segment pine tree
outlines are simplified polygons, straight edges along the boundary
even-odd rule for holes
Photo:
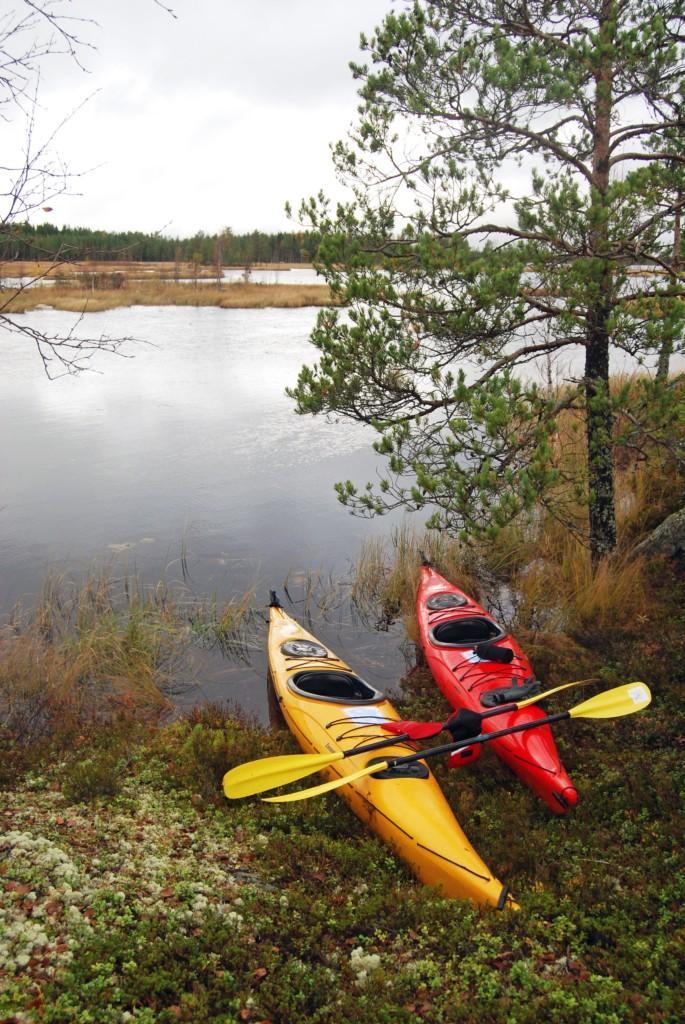
[[[353,190],[351,201],[333,207],[322,194],[302,204],[301,216],[325,236],[318,254],[321,268],[346,311],[323,310],[311,339],[320,352],[317,365],[303,368],[292,394],[301,413],[333,413],[374,425],[389,470],[378,488],[338,484],[339,498],[360,513],[377,514],[399,505],[433,509],[432,525],[474,536],[492,533],[538,501],[552,501],[560,476],[553,442],[557,417],[565,406],[584,411],[588,456],[583,490],[588,510],[587,534],[594,563],[614,549],[616,534],[613,461],[616,417],[629,393],[610,394],[610,352],[626,352],[643,362],[654,362],[666,337],[672,352],[681,349],[685,314],[683,278],[672,259],[673,231],[683,200],[684,153],[672,140],[682,137],[685,16],[680,0],[437,0],[415,3],[406,13],[389,15],[370,40],[361,39],[369,64],[351,65],[360,85],[359,119],[348,141],[335,146],[336,169]],[[556,393],[532,383],[524,371],[532,360],[575,351],[584,352],[583,376]]]

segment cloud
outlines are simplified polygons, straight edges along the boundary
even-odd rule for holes
[[[347,64],[358,57],[359,33],[372,31],[391,7],[390,0],[263,0],[170,0],[178,19],[170,18],[151,0],[121,0],[98,11],[99,25],[84,23],[78,31],[98,49],[84,52],[85,74],[65,58],[56,58],[44,68],[41,117],[50,124],[92,92],[91,100],[60,134],[59,149],[73,171],[99,167],[79,181],[80,196],[58,201],[50,218],[58,222],[106,228],[156,230],[170,221],[172,234],[214,230],[228,223],[235,231],[288,229],[282,204],[323,188],[336,190],[327,146],[345,133],[357,105],[356,86]],[[92,17],[92,3],[75,0],[69,11],[75,16]]]

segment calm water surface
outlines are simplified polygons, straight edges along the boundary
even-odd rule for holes
[[[3,443],[0,488],[0,609],[6,612],[18,599],[31,605],[50,567],[78,574],[109,563],[114,574],[135,573],[150,583],[162,577],[224,600],[254,585],[257,604],[266,605],[270,586],[280,589],[287,576],[295,597],[307,572],[344,573],[365,538],[389,533],[393,520],[364,521],[351,516],[337,501],[332,484],[348,477],[360,483],[375,477],[377,458],[370,447],[371,432],[359,425],[296,416],[283,388],[295,381],[299,367],[315,355],[307,340],[316,310],[235,310],[137,307],[87,315],[80,333],[136,336],[150,343],[131,347],[132,359],[100,357],[95,372],[48,381],[36,353],[27,342],[4,335],[0,414]],[[392,687],[406,668],[398,631],[380,634],[360,626],[345,612],[326,623],[315,618],[314,629],[359,671],[381,687]],[[187,699],[233,699],[266,717],[263,636],[257,637],[249,665],[232,664],[215,657],[204,662]],[[74,325],[73,314],[49,310],[31,313],[31,323],[39,330],[64,333]],[[186,554],[190,580],[182,580],[181,553]]]
[[[314,284],[326,284],[325,280],[312,268],[306,267],[302,268],[294,267],[287,269],[254,268],[224,267],[222,271],[222,279],[228,283],[242,282],[247,279],[250,283],[303,285]],[[0,287],[12,288],[55,285],[55,277],[17,276],[1,276]],[[197,279],[197,284],[216,286],[216,278],[213,276]],[[90,273],[85,266],[81,268],[77,265],[72,269],[79,270],[84,274]],[[157,272],[154,268],[148,271],[150,279],[154,279]],[[144,281],[145,269],[140,268],[140,278]],[[194,278],[178,278],[183,282],[191,282]],[[173,273],[166,279],[173,280]]]

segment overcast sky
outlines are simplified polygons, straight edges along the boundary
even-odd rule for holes
[[[359,32],[370,33],[392,7],[402,6],[401,0],[212,0],[166,0],[178,17],[172,19],[152,0],[76,0],[62,5],[70,14],[96,18],[98,24],[81,26],[78,33],[98,48],[81,52],[87,73],[61,57],[43,63],[38,128],[44,133],[88,96],[89,100],[59,133],[57,149],[72,171],[85,172],[75,187],[82,195],[56,198],[49,219],[56,223],[112,229],[139,229],[183,236],[202,230],[212,233],[228,225],[235,231],[293,229],[283,210],[286,199],[294,203],[320,189],[335,190],[328,145],[344,135],[359,102],[348,62],[359,57]]]

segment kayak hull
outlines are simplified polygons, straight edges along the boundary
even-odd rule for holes
[[[522,690],[535,677],[530,663],[514,638],[503,631],[480,605],[428,565],[423,565],[421,572],[416,608],[420,640],[430,670],[441,691],[455,710],[464,708],[477,712],[486,711],[493,692]],[[489,744],[503,761],[557,814],[565,814],[577,801],[577,793],[560,760],[552,732],[548,724],[535,729],[494,740]],[[482,732],[487,733],[544,718],[544,711],[535,704],[523,709],[483,719]],[[490,647],[500,648],[504,656],[509,649],[513,656],[508,663],[490,659],[495,652],[476,654],[476,642],[451,644],[440,639],[468,640],[470,629],[474,638],[477,632]]]
[[[389,778],[367,776],[337,790],[356,815],[403,859],[422,882],[441,891],[446,896],[471,900],[479,905],[516,907],[505,886],[493,876],[466,838],[433,775],[423,761],[409,775]],[[380,693],[358,680],[367,690],[361,692],[361,699],[349,700],[347,696],[323,696],[317,691],[335,690],[336,681],[347,675],[357,680],[348,665],[306,631],[280,607],[271,607],[268,648],[271,676],[280,711],[303,751],[310,753],[349,751],[379,739],[391,739],[381,723],[399,718],[393,706]],[[402,756],[416,748],[406,744],[396,743],[373,753],[347,756],[322,772],[327,780],[343,777],[368,765],[370,761]],[[292,641],[316,644],[324,654],[319,657],[300,657],[286,653]]]

